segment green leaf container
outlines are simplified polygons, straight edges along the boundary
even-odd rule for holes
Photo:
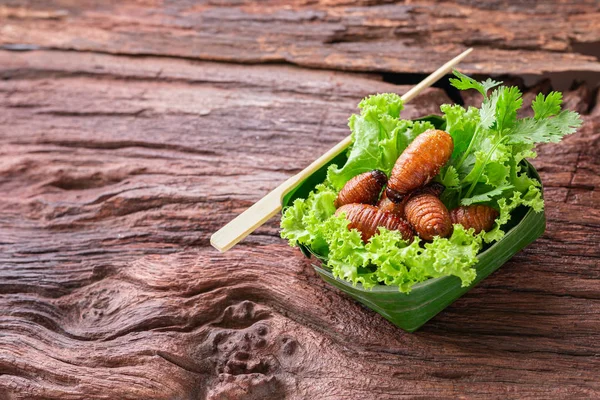
[[[326,265],[325,260],[313,253],[310,248],[300,245],[300,249],[307,258],[315,257],[319,262],[312,265],[322,279],[381,315],[395,325],[409,332],[415,331],[437,314],[452,303],[501,266],[519,251],[534,241],[544,233],[546,224],[545,212],[534,212],[531,208],[519,207],[511,215],[511,220],[506,227],[508,231],[504,237],[483,250],[478,256],[479,261],[476,265],[477,277],[468,287],[462,287],[460,279],[452,276],[431,279],[414,285],[409,294],[401,293],[396,286],[379,285],[371,289],[364,289],[361,284],[355,286],[351,283],[334,277]],[[316,185],[325,179],[327,168],[330,164],[342,165],[346,160],[346,153],[339,155],[328,164],[317,171],[284,197],[283,202],[284,208],[298,198],[306,198]],[[524,161],[530,177],[540,180],[539,174],[531,164]],[[438,127],[443,126],[443,120],[437,116],[429,116],[419,120],[428,120]]]

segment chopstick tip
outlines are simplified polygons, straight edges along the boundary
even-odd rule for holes
[[[217,243],[218,239],[216,237],[215,239],[215,234],[213,234],[210,239],[210,244],[217,250],[222,253],[229,249],[222,246]]]
[[[456,57],[457,59],[462,60],[468,56],[469,54],[473,52],[474,48],[470,47],[472,48],[469,48],[464,51]]]

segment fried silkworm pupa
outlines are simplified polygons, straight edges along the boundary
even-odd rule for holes
[[[421,238],[428,241],[432,240],[434,236],[447,237],[452,233],[452,222],[448,210],[438,197],[432,194],[427,193],[423,193],[410,197],[405,206],[405,211],[406,219],[420,237]]]
[[[412,196],[419,194],[430,194],[434,196],[439,198],[442,193],[444,192],[445,188],[446,187],[442,184],[437,182],[432,182],[427,185],[421,188],[415,190],[411,195]]]
[[[400,218],[404,218],[404,208],[407,201],[409,197],[405,196],[401,202],[397,203],[392,202],[387,196],[385,191],[381,197],[378,203],[377,202],[377,207],[382,211],[390,213]]]
[[[487,231],[491,230],[497,217],[499,216],[499,212],[490,206],[477,204],[479,205],[461,206],[450,211],[452,223],[456,224],[460,224],[466,229],[474,228],[476,234],[482,231]]]
[[[370,238],[378,232],[378,227],[382,226],[390,230],[396,230],[400,232],[404,240],[412,241],[414,233],[409,224],[402,219],[392,214],[380,210],[375,206],[363,204],[348,204],[338,208],[335,214],[345,213],[346,219],[350,221],[347,229],[356,229],[360,232],[363,242],[367,243]]]
[[[409,146],[404,151],[397,160],[392,170],[386,192],[388,198],[396,203],[401,202],[403,197],[415,189],[425,185],[438,174],[440,169],[450,158],[454,148],[452,137],[447,132],[440,130],[429,130],[417,136]]]
[[[408,195],[403,197],[402,201],[398,203],[393,203],[387,196],[385,191],[377,204],[378,208],[383,211],[389,212],[401,218],[405,219],[405,206],[407,201],[412,197],[418,194],[422,194],[426,193],[438,197],[442,194],[446,187],[442,184],[437,182],[432,182],[427,185],[412,192]]]
[[[377,201],[381,192],[387,181],[387,177],[384,172],[377,170],[366,172],[354,177],[347,182],[339,193],[334,204],[336,208],[340,207],[346,204],[357,203],[374,205]]]

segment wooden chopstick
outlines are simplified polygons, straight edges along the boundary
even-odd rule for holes
[[[348,136],[297,174],[288,179],[249,208],[212,235],[210,241],[212,246],[223,253],[232,247],[279,212],[282,208],[282,199],[284,195],[347,148],[351,143],[351,137]],[[439,68],[410,90],[401,97],[405,104],[418,95],[423,90],[429,87],[445,75],[464,58],[471,53],[473,49],[469,48]]]

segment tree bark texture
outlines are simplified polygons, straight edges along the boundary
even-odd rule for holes
[[[594,2],[524,4],[499,0],[486,8],[470,1],[427,3],[349,5],[338,1],[249,4],[242,3],[45,1],[24,5],[9,1],[0,6],[0,221],[0,399],[223,399],[596,398],[600,397],[600,107],[593,83],[575,84],[565,95],[566,106],[582,113],[584,127],[558,144],[541,145],[533,162],[544,180],[548,228],[543,236],[414,334],[407,334],[320,280],[302,255],[279,238],[277,217],[224,255],[208,245],[212,233],[348,134],[347,119],[363,96],[379,92],[406,92],[411,86],[385,82],[380,72],[427,73],[468,45],[478,49],[461,70],[485,74],[512,74],[530,104],[536,92],[552,90],[551,80],[529,87],[516,77],[546,71],[587,72],[589,77],[600,71],[598,60],[573,49],[599,40],[598,9]],[[440,105],[451,101],[444,89],[431,88],[408,104],[402,116],[410,118],[437,112]],[[481,100],[465,94],[466,105]]]
[[[344,70],[425,73],[431,72],[454,55],[471,46],[477,49],[461,66],[464,72],[490,74],[584,71],[600,73],[600,6],[596,0],[562,1],[533,1],[500,0],[488,2],[465,0],[448,2],[414,1],[398,4],[392,2],[363,0],[355,3],[344,0],[234,1],[196,2],[192,1],[164,2],[150,0],[117,2],[98,0],[74,1],[64,0],[39,0],[24,6],[20,0],[4,0],[0,10],[0,45],[12,49],[46,48],[126,54],[155,55],[241,63],[288,62],[308,67]]]

